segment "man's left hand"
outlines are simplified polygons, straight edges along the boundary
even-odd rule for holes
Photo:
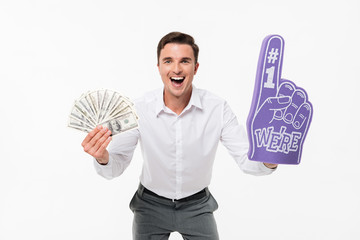
[[[265,166],[271,169],[273,169],[277,168],[278,164],[267,163],[263,163]]]

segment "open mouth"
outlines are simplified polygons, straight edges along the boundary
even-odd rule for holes
[[[173,83],[177,85],[183,84],[181,83],[184,81],[185,77],[170,77],[170,79],[172,82]]]

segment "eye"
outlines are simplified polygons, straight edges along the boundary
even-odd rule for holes
[[[171,60],[166,60],[165,59],[164,64],[168,64],[171,63]]]
[[[182,60],[182,63],[189,63],[189,61],[187,60]]]

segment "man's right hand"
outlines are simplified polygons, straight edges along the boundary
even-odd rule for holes
[[[111,131],[105,127],[101,126],[98,126],[86,136],[82,143],[82,146],[85,152],[89,154],[95,158],[99,163],[99,164],[106,165],[109,161],[109,154],[107,150],[106,149],[111,140]]]

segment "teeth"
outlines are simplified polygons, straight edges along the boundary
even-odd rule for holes
[[[180,80],[184,80],[184,77],[171,77],[171,80],[180,81]]]

